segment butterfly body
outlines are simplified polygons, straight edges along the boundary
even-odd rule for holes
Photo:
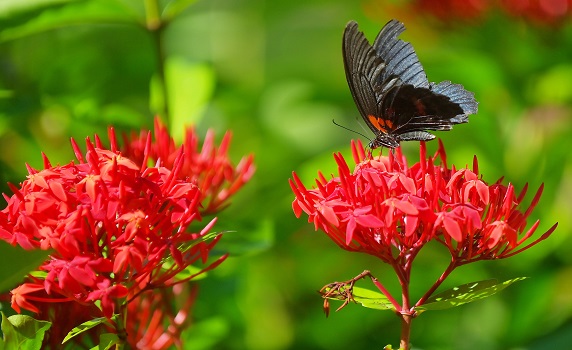
[[[349,22],[344,32],[342,51],[347,81],[357,107],[366,124],[374,132],[375,138],[368,144],[371,149],[379,147],[397,148],[401,142],[410,140],[427,141],[436,137],[427,130],[451,130],[454,124],[464,123],[468,122],[468,116],[477,112],[477,103],[472,92],[467,91],[460,85],[445,81],[437,84],[429,82],[411,44],[396,38],[405,30],[404,24],[396,20],[391,20],[382,29],[371,46],[354,21]]]

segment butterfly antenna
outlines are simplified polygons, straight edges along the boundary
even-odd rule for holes
[[[371,139],[369,138],[365,135],[361,133],[349,128],[339,124],[335,122],[334,118],[332,121],[336,126],[337,126],[362,136],[367,139],[371,142]]]

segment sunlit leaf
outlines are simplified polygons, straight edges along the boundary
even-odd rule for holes
[[[198,124],[205,108],[210,100],[214,91],[215,77],[213,69],[209,65],[189,62],[182,58],[171,58],[166,61],[165,78],[165,84],[168,95],[167,103],[169,111],[171,123],[170,127],[171,133],[174,137],[178,137],[183,134],[184,127],[193,124]],[[159,82],[155,79],[152,86],[152,94],[161,93]],[[153,100],[160,101],[165,99],[152,97]],[[151,106],[156,110],[160,111],[159,106]]]
[[[197,275],[196,274],[200,272],[202,268],[197,267],[190,265],[189,265],[182,271],[178,273],[175,277],[175,279],[179,281],[184,280],[194,275],[196,275],[197,276],[193,277],[193,281],[196,281],[204,278],[207,277],[208,273],[207,272]],[[173,266],[174,262],[170,261],[162,265],[163,270],[164,269],[169,269],[169,267]]]
[[[36,11],[40,9],[45,9],[51,6],[59,5],[70,2],[75,1],[81,1],[79,0],[25,0],[27,1],[19,0],[2,0],[0,3],[0,18],[5,18],[16,15],[32,11]]]
[[[193,247],[200,243],[209,241],[213,239],[217,236],[221,234],[221,232],[210,232],[196,239],[179,246],[179,250],[184,254]],[[183,280],[192,276],[200,272],[203,269],[190,265],[176,275],[176,280]],[[172,256],[168,256],[164,261],[162,265],[162,270],[170,270],[176,263]],[[206,272],[193,277],[194,280],[198,280],[206,277],[207,273]]]
[[[363,288],[356,287],[354,285],[352,295],[355,302],[362,304],[363,307],[381,310],[390,310],[394,309],[393,305],[390,302],[382,293]],[[335,295],[327,298],[333,300],[343,300],[343,297],[339,297],[339,295]],[[326,288],[326,292],[328,291]]]
[[[430,297],[423,305],[416,308],[418,312],[429,310],[439,310],[451,308],[475,301],[480,300],[495,294],[512,284],[512,283],[526,279],[528,277],[519,277],[499,283],[494,279],[475,282],[458,286]]]
[[[1,348],[6,349],[25,349],[30,350],[41,349],[43,339],[46,331],[51,327],[51,323],[46,321],[40,321],[26,315],[14,315],[7,318],[2,312],[2,323],[1,327],[4,339],[0,339]]]
[[[373,291],[368,289],[357,287],[353,288],[354,299],[356,302],[361,303],[364,307],[382,310],[393,310],[394,308],[386,296],[379,292]]]
[[[185,252],[189,250],[198,244],[203,242],[207,242],[213,239],[217,236],[223,233],[221,232],[210,232],[193,240],[179,246],[179,250],[184,253]]]

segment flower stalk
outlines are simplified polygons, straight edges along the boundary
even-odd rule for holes
[[[338,175],[329,180],[319,172],[315,188],[308,189],[294,171],[290,184],[295,197],[292,206],[297,218],[305,213],[315,229],[323,231],[342,249],[372,255],[391,266],[401,286],[401,305],[375,276],[367,270],[348,281],[329,284],[320,290],[325,299],[339,299],[344,301],[339,310],[355,299],[354,284],[359,279],[369,277],[384,297],[384,301],[402,320],[401,348],[408,350],[411,323],[454,269],[466,264],[482,260],[504,259],[530,248],[550,236],[556,228],[557,223],[537,238],[531,238],[539,226],[538,220],[527,230],[527,220],[540,198],[543,188],[541,184],[529,207],[522,209],[528,185],[517,195],[512,184],[504,185],[500,180],[492,184],[487,184],[479,173],[477,160],[474,156],[472,168],[456,169],[447,165],[445,148],[440,141],[438,151],[432,156],[427,156],[425,144],[421,142],[419,162],[409,165],[400,148],[386,156],[372,156],[360,143],[352,141],[351,148],[355,164],[353,171],[340,153],[333,154],[338,167]],[[451,257],[450,265],[416,303],[410,299],[410,283],[412,266],[419,253],[429,242],[437,242],[447,249]]]

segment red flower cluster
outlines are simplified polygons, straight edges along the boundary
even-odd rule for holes
[[[504,10],[511,15],[522,18],[525,18],[534,22],[543,23],[557,23],[571,17],[572,13],[572,0],[504,0],[501,3]]]
[[[418,9],[414,11],[421,13],[429,13],[442,20],[457,19],[472,19],[481,17],[488,11],[492,10],[496,6],[510,15],[515,16],[539,23],[557,23],[569,17],[572,13],[572,0],[504,0],[500,1],[480,0],[416,0],[410,4]]]
[[[298,218],[304,211],[317,229],[321,229],[339,246],[346,250],[367,253],[378,257],[398,270],[407,269],[421,248],[429,241],[436,240],[448,248],[455,266],[478,260],[506,258],[528,248],[549,236],[555,230],[556,224],[533,242],[528,241],[538,226],[538,221],[526,232],[526,220],[539,199],[542,187],[538,191],[529,208],[522,212],[520,208],[526,189],[516,196],[513,185],[505,186],[499,182],[489,185],[479,177],[476,159],[472,170],[447,168],[445,151],[442,145],[434,156],[426,158],[424,143],[421,148],[420,161],[409,167],[399,148],[387,157],[376,157],[366,156],[363,146],[352,142],[353,157],[357,165],[353,173],[340,153],[333,155],[338,165],[339,176],[328,181],[321,173],[316,181],[317,189],[307,189],[295,173],[290,183],[295,196],[292,209]]]
[[[451,18],[456,19],[472,19],[480,17],[490,6],[487,0],[417,0],[416,5],[422,13],[430,13],[436,17],[443,20]]]
[[[19,188],[11,185],[14,195],[6,198],[9,204],[0,213],[0,239],[27,249],[53,249],[54,253],[39,269],[45,273],[29,276],[28,281],[12,291],[12,307],[19,312],[23,308],[50,317],[46,303],[74,302],[84,306],[84,312],[95,317],[103,315],[110,319],[114,313],[123,313],[134,299],[136,304],[157,304],[145,292],[155,289],[175,286],[219,265],[227,255],[210,262],[209,253],[222,236],[210,232],[217,219],[200,225],[203,200],[209,198],[208,212],[215,211],[253,175],[252,157],[245,158],[237,168],[233,167],[226,154],[230,136],[226,135],[220,149],[214,145],[212,132],[207,138],[201,152],[197,151],[197,137],[193,129],[187,130],[187,140],[192,143],[177,149],[163,126],[156,121],[156,143],[152,142],[150,132],[141,133],[141,138],[133,137],[123,152],[119,151],[114,131],[110,128],[111,150],[105,149],[97,135],[94,143],[87,140],[87,152],[84,158],[77,144],[71,140],[78,162],[53,167],[44,155],[44,169],[39,171],[29,168],[29,177]],[[132,321],[127,326],[136,327],[141,323],[136,322],[139,312],[130,312]],[[192,270],[191,264],[202,263],[203,269]],[[156,167],[146,166],[151,159],[155,160]],[[135,328],[127,334],[139,334]],[[143,295],[146,301],[138,302]]]
[[[183,150],[183,158],[180,173],[187,181],[194,182],[202,190],[200,199],[203,206],[201,213],[205,214],[217,212],[226,205],[229,198],[245,184],[253,176],[255,169],[252,155],[244,158],[235,166],[231,163],[227,154],[232,135],[228,131],[224,136],[218,149],[214,142],[214,132],[209,129],[200,151],[198,136],[192,127],[185,134],[182,146]],[[147,147],[145,133],[138,134],[132,134],[130,138],[125,137],[125,146],[121,154],[126,154],[134,161],[139,164],[144,164],[146,160],[161,161],[161,165],[171,169],[176,159],[178,147],[165,126],[161,124],[160,120],[156,118],[154,129],[155,141]]]

